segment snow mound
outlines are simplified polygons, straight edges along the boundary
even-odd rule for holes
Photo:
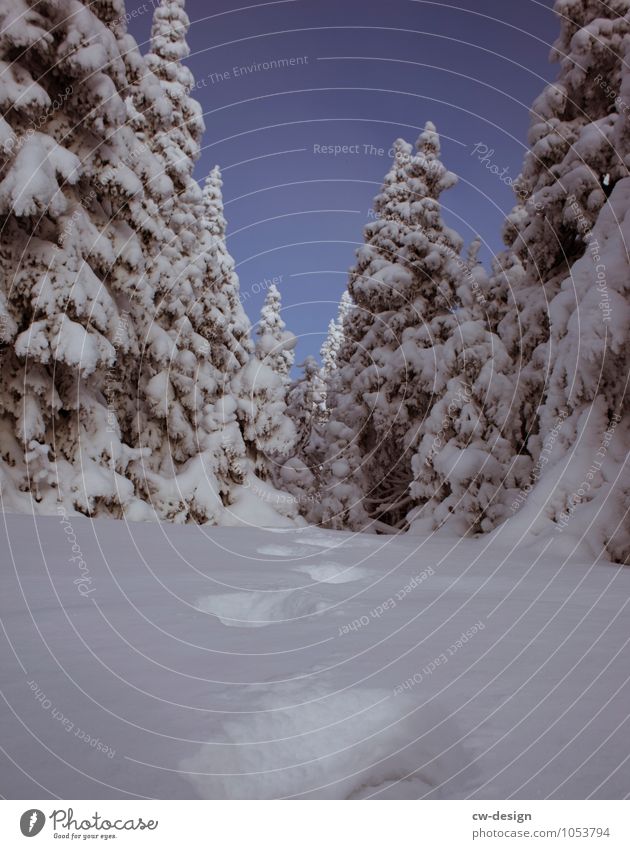
[[[439,705],[420,705],[417,699],[382,689],[357,689],[336,692],[327,690],[323,684],[307,686],[302,681],[274,685],[258,699],[258,712],[211,725],[207,744],[179,765],[199,796],[214,799],[238,798],[247,799],[312,798],[328,799],[441,797],[446,783],[470,768],[470,754],[458,741],[461,735],[454,723]]]

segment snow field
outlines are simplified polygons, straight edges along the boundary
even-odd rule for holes
[[[59,519],[5,516],[0,609],[6,645],[0,663],[2,688],[0,792],[7,797],[150,798],[623,798],[628,792],[626,732],[629,698],[627,615],[630,572],[604,562],[592,564],[553,536],[526,550],[499,534],[465,542],[442,533],[423,540],[301,529],[237,529],[72,520],[86,568],[78,570]],[[90,576],[89,595],[79,592],[74,580]],[[278,560],[266,552],[281,539],[284,553]]]

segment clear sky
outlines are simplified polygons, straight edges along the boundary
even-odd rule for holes
[[[245,308],[256,323],[268,280],[276,279],[283,298],[285,322],[299,338],[297,358],[319,351],[329,319],[333,317],[375,196],[388,169],[391,144],[399,135],[413,143],[427,120],[434,121],[442,139],[442,159],[460,178],[459,185],[442,196],[445,219],[468,241],[477,233],[484,241],[483,261],[501,248],[501,224],[514,199],[506,178],[516,178],[524,155],[531,102],[557,71],[549,62],[549,49],[560,30],[549,0],[452,0],[448,3],[425,0],[286,0],[246,5],[247,0],[189,0],[185,6],[191,20],[189,64],[197,81],[195,95],[202,105],[206,127],[202,155],[195,172],[200,181],[217,162],[223,170],[229,248],[236,260]],[[146,53],[154,0],[127,0],[131,31]],[[503,181],[487,168],[495,164],[505,174]]]

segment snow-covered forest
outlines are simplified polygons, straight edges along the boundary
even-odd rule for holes
[[[322,350],[321,367],[309,359],[299,380],[290,380],[294,339],[280,315],[280,292],[270,288],[255,340],[239,297],[239,283],[227,246],[220,169],[214,168],[201,187],[191,175],[205,128],[186,62],[188,21],[182,0],[165,0],[155,8],[149,52],[143,57],[126,31],[122,2],[16,4],[2,3],[2,262],[1,479],[4,510],[54,514],[58,506],[87,515],[228,525],[314,522],[339,530],[425,533],[448,524],[459,534],[486,533],[502,522],[525,523],[535,534],[569,522],[580,530],[588,522],[590,548],[622,563],[630,556],[628,370],[629,275],[625,242],[630,188],[627,176],[630,136],[623,98],[630,95],[626,3],[560,2],[561,30],[555,49],[561,71],[533,104],[529,146],[504,233],[505,249],[488,272],[476,258],[478,243],[466,244],[441,218],[440,196],[458,180],[441,160],[439,135],[430,121],[414,144],[399,138],[340,306]]]
[[[191,588],[196,615],[211,616],[214,631],[245,621],[247,627],[326,613],[348,598],[346,582],[378,578],[379,547],[396,537],[383,562],[386,576],[426,540],[445,549],[466,539],[473,561],[484,546],[516,544],[528,553],[509,570],[513,587],[544,545],[567,555],[577,577],[630,559],[630,0],[557,0],[556,78],[532,103],[528,147],[502,233],[504,248],[489,264],[479,260],[481,239],[465,240],[445,219],[442,205],[459,179],[442,156],[440,136],[424,102],[418,138],[399,138],[319,356],[296,362],[296,336],[282,307],[281,287],[270,286],[257,324],[245,311],[229,237],[220,164],[201,181],[193,172],[204,140],[204,119],[187,62],[189,21],[183,0],[155,0],[149,49],[141,51],[128,29],[124,0],[0,0],[0,493],[4,515],[36,516],[44,537],[61,516],[71,527],[143,525],[139,533],[150,548],[155,523],[186,526],[164,532],[182,541],[200,527],[219,545],[251,545],[252,556],[307,559],[297,571],[321,584],[322,595],[304,600],[272,563],[250,573],[221,565],[221,582],[256,582],[258,595],[245,603],[239,590],[214,597]],[[182,762],[198,776],[191,783],[200,796],[314,794],[327,778],[316,771],[294,782],[290,769],[268,786],[251,777],[232,790],[219,780],[199,777],[211,763],[204,754],[190,754]],[[389,791],[415,762],[413,748],[392,768],[368,769],[357,755],[356,783],[342,780],[345,766],[333,764],[327,795],[368,797],[370,784]],[[448,794],[464,796],[477,781],[473,760],[456,749],[438,767]],[[414,699],[408,692],[382,720],[396,723],[396,734],[375,751],[383,759],[418,730],[405,712]],[[302,729],[360,709],[365,702],[348,692],[305,717]],[[333,627],[355,624],[345,644],[381,627],[352,600]],[[214,765],[235,772],[228,743],[250,730],[242,718],[232,721]],[[345,550],[345,560],[308,565],[317,544]],[[282,713],[253,728],[262,741],[283,731]],[[262,711],[302,696],[290,681],[276,700],[259,698]],[[228,627],[226,651],[246,652],[252,629],[235,638]],[[119,579],[139,604],[142,583],[135,573]],[[93,795],[129,784],[109,772]],[[406,790],[414,798],[436,783],[424,776]],[[275,608],[264,587],[283,588],[285,605]],[[244,766],[253,773],[269,762],[261,752]],[[293,755],[281,747],[268,757],[283,766]],[[288,534],[298,547],[270,542],[272,532]],[[395,591],[393,584],[367,601],[372,608]],[[406,584],[425,567],[411,559]],[[163,794],[187,795],[164,778]],[[312,682],[306,695],[317,703],[321,685]],[[295,757],[319,757],[315,742]],[[484,561],[484,582],[501,558]],[[405,669],[383,686],[390,688],[414,670]],[[196,639],[169,619],[180,640]],[[88,605],[91,586],[84,574],[82,600]],[[510,777],[509,792],[520,793],[518,776]],[[589,577],[595,591],[607,571]],[[560,780],[554,772],[541,794]],[[380,705],[378,687],[367,698]]]

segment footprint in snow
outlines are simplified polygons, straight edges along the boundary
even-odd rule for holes
[[[256,548],[257,553],[265,555],[288,557],[297,555],[295,549],[288,546],[276,545],[267,545]]]
[[[321,563],[323,564],[306,565],[298,567],[294,570],[306,574],[315,581],[323,583],[339,584],[353,582],[370,576],[369,571],[358,566],[345,567],[336,563]]]
[[[375,545],[375,539],[372,535],[360,534],[356,534],[351,537],[340,538],[339,536],[332,536],[328,537],[324,536],[307,537],[303,538],[298,536],[299,543],[303,545],[331,550],[337,549],[337,550],[357,548],[373,548]]]
[[[262,546],[256,549],[257,553],[262,555],[294,559],[311,557],[316,554],[308,543],[304,546],[299,544],[291,546],[275,545],[268,545]]]
[[[195,606],[199,610],[216,616],[222,624],[230,627],[255,628],[303,619],[330,610],[333,606],[317,591],[300,589],[293,590],[266,592],[241,592],[200,597]]]
[[[329,540],[323,539],[303,538],[305,539],[299,538],[300,545],[301,544],[313,547],[324,548],[331,548],[339,545],[339,541],[330,539]]]

